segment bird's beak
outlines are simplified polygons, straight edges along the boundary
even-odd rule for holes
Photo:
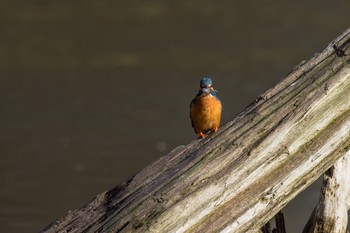
[[[215,92],[219,92],[216,90],[212,87],[210,87],[211,90]]]

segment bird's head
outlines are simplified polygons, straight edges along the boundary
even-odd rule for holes
[[[217,92],[212,86],[213,82],[212,82],[211,78],[207,77],[205,77],[200,80],[200,89],[201,89],[203,93],[207,93],[207,94],[211,93],[211,91]]]

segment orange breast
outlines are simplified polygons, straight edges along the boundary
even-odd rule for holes
[[[205,132],[204,133],[219,127],[220,125],[221,118],[222,112],[222,106],[220,101],[215,97],[211,95],[209,95],[204,97],[196,99],[195,103],[192,104],[190,113],[191,121],[192,119],[194,129],[196,133],[203,132]]]

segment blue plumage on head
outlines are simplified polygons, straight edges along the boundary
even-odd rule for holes
[[[206,77],[205,77],[201,79],[200,82],[200,87],[203,88],[207,87],[211,87],[213,83],[211,79],[212,78]]]

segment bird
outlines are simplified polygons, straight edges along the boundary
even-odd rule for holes
[[[190,117],[192,126],[196,134],[198,134],[202,139],[207,134],[212,131],[217,132],[220,125],[222,113],[222,104],[220,100],[217,95],[217,91],[212,87],[213,83],[210,77],[205,77],[200,80],[200,88],[197,94],[191,102],[190,105]]]

